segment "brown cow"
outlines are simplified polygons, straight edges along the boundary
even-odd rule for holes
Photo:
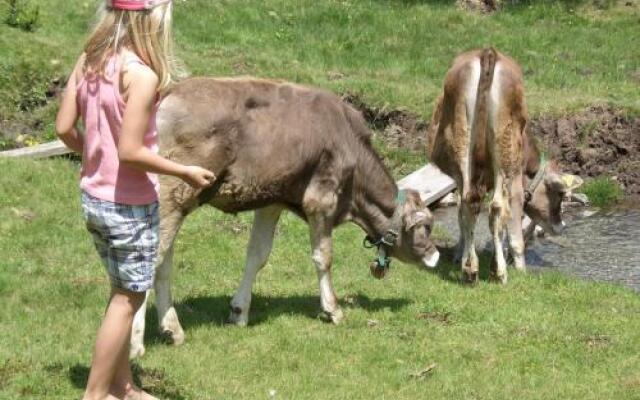
[[[510,58],[492,49],[465,52],[455,59],[445,78],[444,90],[437,102],[427,136],[428,157],[445,173],[451,176],[457,183],[460,198],[459,221],[461,235],[463,280],[472,283],[478,280],[478,259],[475,251],[474,236],[476,220],[486,193],[493,191],[489,209],[489,220],[495,251],[491,269],[492,277],[504,283],[508,279],[502,245],[502,233],[505,222],[516,269],[525,270],[522,224],[523,210],[536,223],[553,233],[558,233],[564,225],[560,216],[562,198],[582,182],[579,178],[560,174],[553,163],[546,163],[526,131],[528,116],[525,102],[522,72],[518,64]]]
[[[213,187],[200,192],[172,177],[162,177],[160,199],[161,221],[161,241],[155,288],[161,330],[176,343],[182,343],[184,335],[171,301],[169,279],[174,239],[184,218],[200,205],[208,204],[228,213],[255,210],[255,217],[247,252],[244,278],[231,303],[230,321],[239,325],[247,325],[253,284],[257,273],[265,264],[271,250],[275,226],[283,209],[291,210],[309,224],[313,259],[319,279],[321,308],[335,324],[343,318],[331,281],[332,229],[350,219],[362,228],[370,240],[378,245],[380,265],[375,274],[384,273],[389,256],[418,265],[436,266],[439,253],[429,239],[432,217],[416,191],[400,191],[371,144],[370,133],[360,113],[332,93],[288,83],[251,79],[229,79],[195,78],[178,83],[162,101],[157,118],[161,152],[169,158],[183,163],[198,164],[215,172],[217,180]],[[132,342],[132,355],[143,353],[142,334],[144,327],[144,313],[136,316]]]

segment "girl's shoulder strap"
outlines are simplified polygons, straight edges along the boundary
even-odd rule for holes
[[[139,57],[139,56],[134,53],[130,51],[127,51],[122,54],[121,61],[121,68],[125,68],[130,65],[135,64],[146,66],[148,65]]]
[[[74,77],[76,81],[76,87],[79,87],[83,83],[85,79],[86,65],[86,53],[83,52],[79,57],[76,62],[75,66],[73,70]]]
[[[149,66],[136,54],[130,51],[125,51],[120,55],[119,70],[124,73],[120,73],[120,88],[122,93],[126,93],[128,85],[124,76],[127,71],[129,66],[134,65],[139,65],[147,68],[151,70]],[[156,94],[157,100],[155,101],[159,100],[158,94]],[[127,96],[125,95],[123,98]]]

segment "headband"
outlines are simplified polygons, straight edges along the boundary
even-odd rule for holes
[[[131,11],[135,11],[148,10],[152,9],[157,6],[169,3],[173,0],[111,0],[111,7],[115,9]]]

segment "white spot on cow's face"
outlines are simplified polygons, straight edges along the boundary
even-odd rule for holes
[[[564,221],[561,221],[561,223],[552,225],[552,233],[556,235],[558,235],[562,233],[566,226],[566,225]]]
[[[425,265],[426,261],[434,265],[438,258],[433,254],[438,252],[430,239],[430,236],[433,223],[433,216],[420,198],[419,194],[412,190],[407,190],[407,199],[403,206],[401,222],[402,224],[396,244],[391,251],[392,256],[402,261],[416,265],[421,266]]]
[[[555,235],[560,234],[564,228],[561,214],[562,210],[562,202],[567,194],[567,187],[557,172],[552,171],[548,171],[543,182],[538,185],[533,194],[532,200],[525,206],[525,211],[530,218],[537,224],[541,225],[548,233]]]
[[[422,260],[424,265],[429,268],[435,268],[437,265],[440,255],[440,254],[436,249],[431,255],[425,256]]]

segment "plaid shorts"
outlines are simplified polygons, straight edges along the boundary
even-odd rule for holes
[[[112,286],[135,292],[143,292],[149,289],[153,284],[158,242],[159,215],[157,202],[146,205],[129,205],[116,203],[96,198],[83,191],[82,196],[82,206],[87,228],[92,235],[95,246],[107,270]]]

